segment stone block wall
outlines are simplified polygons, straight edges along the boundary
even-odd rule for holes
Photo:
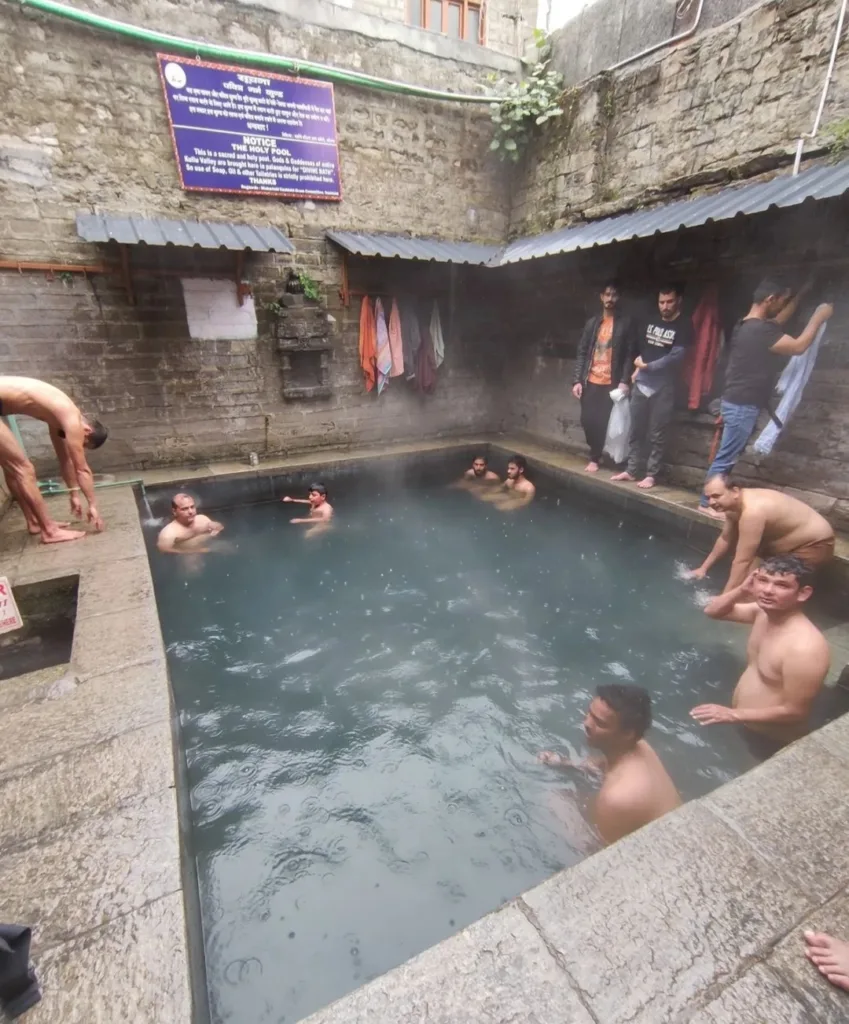
[[[340,203],[289,202],[273,198],[188,194],[180,188],[154,51],[7,4],[0,6],[0,31],[6,55],[0,69],[5,115],[0,137],[0,260],[118,265],[115,248],[84,243],[76,236],[75,215],[80,210],[277,225],[293,239],[297,257],[247,256],[244,274],[260,307],[276,299],[292,262],[318,279],[335,322],[330,372],[333,396],[309,402],[283,401],[280,357],[263,311],[256,340],[191,340],[177,271],[230,272],[233,258],[188,250],[130,250],[141,272],[160,266],[172,276],[135,278],[136,306],[132,306],[116,275],[48,275],[34,271],[0,270],[3,372],[43,377],[64,388],[87,409],[100,411],[113,437],[91,460],[98,469],[314,448],[329,445],[465,432],[488,426],[490,397],[479,368],[474,327],[457,327],[436,395],[427,399],[395,384],[378,402],[364,392],[357,362],[358,307],[340,308],[340,254],[323,240],[326,227],[498,240],[506,229],[508,200],[505,170],[487,152],[490,128],[487,106],[461,106],[337,86],[336,101],[344,198]],[[515,70],[519,63],[475,47],[467,62],[436,57],[391,39],[297,22],[290,11],[211,0],[192,6],[167,0],[91,2],[90,7],[128,22],[257,49],[288,53],[436,87],[479,92],[490,70]],[[43,466],[50,466],[43,429],[26,423],[26,445]],[[414,291],[425,267],[405,263],[406,291]],[[448,268],[433,287],[447,294]]]
[[[551,123],[525,159],[512,204],[511,234],[520,236],[683,193],[709,183],[732,181],[791,163],[797,137],[811,128],[833,40],[837,11],[831,0],[766,0],[730,22],[611,75],[602,75],[566,93],[564,117]],[[807,148],[810,153],[824,150],[828,126],[843,118],[849,97],[849,49],[844,42],[838,57],[819,142]]]

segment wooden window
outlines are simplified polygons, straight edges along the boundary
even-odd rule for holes
[[[482,44],[484,25],[480,0],[407,0],[407,23],[416,27],[420,27],[449,36]]]

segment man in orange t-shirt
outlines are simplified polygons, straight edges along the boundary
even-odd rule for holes
[[[581,422],[590,451],[590,460],[586,467],[586,472],[598,472],[613,403],[609,392],[618,386],[627,393],[633,368],[631,358],[633,325],[629,319],[617,313],[619,293],[615,282],[608,282],[600,293],[602,313],[589,319],[584,328],[578,348],[572,394],[581,401]]]

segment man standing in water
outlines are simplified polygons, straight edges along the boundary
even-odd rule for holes
[[[678,286],[668,285],[659,289],[658,302],[659,317],[654,317],[647,323],[639,341],[639,352],[634,361],[634,387],[631,400],[631,426],[627,470],[612,476],[613,481],[635,482],[645,465],[645,474],[638,484],[641,489],[652,489],[663,464],[668,426],[674,415],[675,386],[680,366],[693,338],[692,319],[682,312],[683,297]],[[644,452],[648,446],[647,461]]]
[[[51,384],[27,377],[0,376],[0,415],[26,415],[46,422],[62,475],[70,494],[71,511],[76,518],[82,517],[81,490],[88,504],[87,519],[100,532],[104,525],[97,509],[93,475],[86,459],[84,450],[99,448],[107,438],[106,428],[96,420],[89,423],[68,396]],[[35,470],[6,424],[0,421],[0,461],[8,489],[20,506],[31,534],[40,535],[43,543],[54,543],[77,540],[85,536],[85,532],[66,529],[69,524],[59,524],[52,520],[39,490]]]
[[[172,500],[172,522],[165,526],[160,533],[157,542],[157,549],[163,553],[180,554],[199,554],[208,552],[207,543],[210,537],[217,536],[223,529],[223,525],[197,512],[194,499],[189,494],[179,493]]]
[[[297,517],[290,520],[293,524],[307,524],[312,527],[306,535],[311,535],[320,530],[326,529],[329,525],[334,511],[332,506],[327,499],[327,492],[325,486],[320,483],[314,483],[310,485],[307,499],[297,499],[286,495],[281,500],[285,503],[294,503],[310,505],[309,517]]]
[[[521,455],[515,455],[510,458],[507,467],[506,478],[502,485],[491,492],[481,495],[483,499],[492,502],[500,511],[511,511],[522,507],[530,503],[535,495],[535,486],[526,478],[527,462]]]
[[[656,753],[643,737],[651,724],[651,697],[643,687],[621,684],[605,684],[598,686],[584,722],[584,728],[589,745],[601,751],[604,779],[591,813],[592,823],[606,844],[613,843],[679,806],[681,799],[674,784]],[[575,767],[571,762],[552,752],[540,753],[541,762],[556,767]]]
[[[472,466],[465,472],[459,483],[461,485],[472,483],[472,484],[495,483],[499,482],[499,478],[497,474],[488,468],[488,461],[486,456],[482,455],[477,455],[473,460]]]
[[[730,707],[713,704],[699,705],[691,711],[692,717],[703,725],[737,723],[766,740],[766,744],[758,744],[758,752],[767,756],[806,733],[813,702],[822,689],[829,667],[830,655],[828,641],[804,613],[804,607],[812,593],[809,567],[797,556],[776,556],[768,559],[740,585],[710,601],[704,611],[712,618],[752,625],[747,651],[748,664],[735,689]]]
[[[713,548],[700,566],[689,574],[691,578],[703,579],[713,565],[727,554],[733,552],[732,568],[724,592],[728,593],[747,579],[758,556],[795,555],[813,569],[825,564],[834,557],[835,541],[833,529],[825,518],[798,499],[772,489],[742,488],[730,479],[717,476],[706,482],[705,493],[711,508],[721,512],[725,519],[725,525]]]
[[[572,395],[581,401],[581,423],[590,452],[590,459],[584,471],[594,473],[598,471],[606,438],[609,418],[613,406],[610,391],[618,387],[627,394],[633,369],[631,353],[633,347],[631,319],[617,313],[619,294],[617,285],[611,281],[606,284],[600,294],[602,313],[590,318],[585,324],[578,346]]]

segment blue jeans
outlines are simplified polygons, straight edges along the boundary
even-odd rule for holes
[[[759,407],[754,405],[737,405],[722,400],[720,409],[723,425],[720,445],[716,455],[707,472],[705,482],[715,476],[729,474],[733,469],[737,460],[744,450],[755,427],[759,413]],[[701,506],[706,507],[708,502],[703,492],[700,501]]]

